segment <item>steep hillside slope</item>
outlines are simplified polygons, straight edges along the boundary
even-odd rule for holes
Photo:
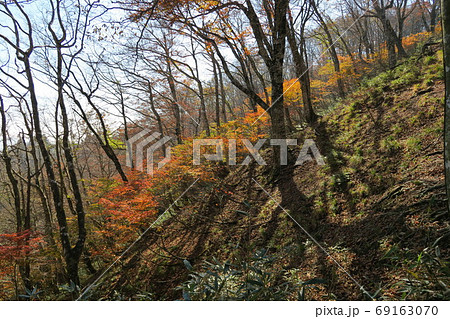
[[[263,247],[273,259],[262,272],[270,274],[270,280],[261,284],[267,291],[286,282],[303,287],[303,283],[313,279],[314,287],[306,292],[305,298],[321,300],[344,299],[448,299],[448,268],[449,217],[445,209],[442,141],[443,113],[443,92],[441,51],[427,56],[415,57],[397,67],[363,83],[359,89],[322,118],[318,127],[292,133],[300,142],[307,138],[315,140],[327,163],[324,167],[310,161],[300,166],[285,166],[278,177],[268,180],[267,167],[252,165],[235,167],[222,179],[215,183],[199,182],[188,191],[189,209],[184,209],[187,199],[177,202],[172,217],[150,232],[129,253],[122,264],[112,270],[93,292],[94,297],[117,298],[183,299],[181,287],[191,271],[214,270],[225,260],[244,271],[260,271],[248,268],[256,260],[254,253]],[[204,294],[200,281],[184,286],[192,290],[183,297],[192,298]],[[271,150],[266,148],[262,157],[270,158]],[[288,299],[296,299],[299,295],[287,293]],[[218,259],[208,266],[203,261],[212,261]]]

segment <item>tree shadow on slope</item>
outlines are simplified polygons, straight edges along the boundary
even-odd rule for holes
[[[390,246],[403,251],[407,251],[410,256],[417,257],[426,247],[430,247],[439,236],[441,229],[430,224],[426,225],[412,225],[408,217],[414,214],[423,214],[430,210],[440,210],[445,206],[443,202],[423,201],[418,203],[407,206],[403,205],[390,210],[384,210],[379,207],[373,207],[373,211],[368,212],[361,218],[352,220],[348,223],[332,223],[326,220],[323,225],[323,235],[322,239],[330,253],[339,263],[342,259],[343,268],[373,296],[377,292],[382,294],[384,290],[390,288],[396,283],[394,278],[398,278],[398,270],[405,261],[401,255],[390,258],[385,258]],[[367,299],[367,296],[363,296],[357,286],[351,282],[350,278],[339,269],[340,275],[337,279],[328,267],[330,263],[324,254],[320,262],[322,275],[333,282],[333,294],[340,300],[356,300]],[[350,263],[346,263],[339,255],[339,251],[348,251],[352,257]],[[379,299],[379,295],[373,297]]]
[[[283,167],[277,184],[281,197],[281,202],[280,204],[291,216],[294,219],[306,229],[311,231],[315,224],[312,215],[311,217],[312,205],[311,200],[300,190],[294,179],[294,174],[295,166],[290,165]]]
[[[216,185],[216,187],[202,194],[196,207],[186,207],[180,208],[175,216],[165,223],[160,231],[154,234],[151,243],[136,250],[133,256],[123,267],[132,271],[123,273],[113,287],[125,295],[129,295],[136,291],[151,291],[154,299],[161,300],[181,299],[181,292],[175,288],[188,278],[188,271],[183,260],[187,260],[194,266],[208,256],[217,256],[219,252],[225,254],[230,243],[235,242],[242,247],[246,246],[251,239],[247,233],[251,231],[251,227],[247,230],[246,224],[251,216],[257,216],[258,202],[263,201],[266,197],[254,182],[255,170],[251,164],[248,169],[238,171]],[[219,199],[225,194],[226,200]],[[200,187],[194,191],[201,193]],[[190,196],[195,196],[192,190]]]

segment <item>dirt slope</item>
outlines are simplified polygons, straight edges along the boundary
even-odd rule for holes
[[[355,300],[368,299],[358,285],[362,285],[375,299],[440,299],[450,297],[431,277],[439,277],[445,270],[442,261],[448,259],[448,217],[445,207],[442,142],[443,100],[443,88],[440,52],[404,64],[369,81],[329,113],[323,116],[319,127],[293,133],[293,137],[300,139],[311,138],[316,141],[322,154],[326,156],[326,165],[321,167],[310,161],[301,166],[287,166],[274,178],[268,179],[267,167],[253,165],[235,168],[215,185],[199,182],[184,196],[190,200],[178,203],[175,215],[156,230],[152,230],[123,263],[110,274],[96,293],[107,298],[135,298],[140,294],[149,294],[152,299],[182,299],[181,291],[175,289],[189,276],[183,260],[188,260],[195,268],[204,260],[210,260],[213,256],[220,260],[233,259],[245,260],[257,248],[265,247],[277,260],[275,268],[289,271],[302,280],[321,278],[328,282],[309,293],[308,299],[336,299]],[[269,160],[272,152],[265,149],[263,156]],[[323,247],[326,253],[310,238],[312,237]],[[299,154],[297,149],[292,156]]]

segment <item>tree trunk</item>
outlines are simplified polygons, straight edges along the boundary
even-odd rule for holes
[[[69,239],[70,239],[66,216],[63,206],[61,193],[59,197],[59,203],[55,201],[55,205],[61,206],[58,218],[58,222],[60,226],[60,232],[64,255],[70,282],[74,282],[78,287],[80,283],[78,272],[78,263],[83,251],[87,233],[85,226],[85,212],[77,174],[76,174],[74,157],[72,153],[70,138],[69,120],[65,103],[64,89],[66,85],[67,76],[64,75],[67,65],[64,60],[63,49],[68,47],[65,43],[66,39],[66,30],[61,18],[61,13],[60,2],[56,2],[56,4],[53,8],[53,14],[52,18],[48,24],[47,28],[51,35],[54,42],[54,46],[56,53],[56,65],[55,72],[58,97],[57,101],[57,105],[61,111],[62,126],[63,128],[62,144],[64,156],[66,162],[65,164],[75,203],[75,210],[78,233],[75,244],[72,248]],[[58,36],[53,26],[55,16],[57,17],[58,23],[58,27],[61,31],[61,36]],[[58,124],[58,119],[56,115],[55,120]],[[59,188],[57,184],[55,188]],[[49,180],[52,180],[49,175]]]
[[[443,33],[444,58],[445,80],[445,102],[444,125],[444,160],[445,172],[446,188],[448,204],[448,212],[450,215],[450,6],[447,0],[441,0],[442,27]]]
[[[148,87],[149,93],[149,97],[150,107],[156,119],[159,133],[163,136],[164,136],[164,132],[161,118],[155,106],[154,101],[153,91],[151,86],[149,82]],[[168,156],[167,155],[167,147],[165,143],[162,145],[164,157]]]
[[[22,141],[24,149],[26,164],[26,190],[22,196],[23,202],[22,206],[23,208],[23,230],[27,231],[27,230],[31,231],[31,189],[32,179],[34,174],[31,170],[30,160],[27,146],[25,138],[22,131]],[[29,252],[25,252],[24,259],[22,265],[21,275],[23,279],[25,287],[29,289],[32,288],[31,277],[31,268],[30,263]],[[23,244],[28,247],[30,243],[30,233],[24,239]]]
[[[169,86],[171,94],[172,102],[172,109],[174,113],[175,121],[175,134],[177,138],[177,142],[178,144],[182,144],[182,140],[181,119],[180,108],[179,108],[177,100],[177,95],[175,86],[175,82],[173,78],[172,70],[170,64],[171,63],[167,58],[168,74],[167,79]]]
[[[314,124],[317,120],[318,117],[314,111],[312,103],[310,86],[309,71],[301,52],[303,46],[297,44],[293,27],[292,17],[293,16],[289,15],[290,21],[287,32],[287,37],[292,54],[293,57],[296,75],[298,77],[302,93],[302,97],[305,119],[308,124]]]
[[[221,112],[223,117],[223,122],[225,123],[227,122],[226,103],[226,97],[224,85],[223,76],[221,68],[218,62],[216,61],[218,69],[218,73],[220,86],[221,108]]]
[[[408,56],[406,52],[403,47],[402,42],[402,37],[399,35],[398,36],[390,23],[388,19],[386,22],[386,26],[390,35],[389,37],[393,40],[397,49],[398,57],[399,58],[405,58]],[[400,32],[404,32],[401,30],[399,30],[399,33],[400,35],[401,33]]]
[[[269,70],[272,90],[271,93],[271,99],[272,103],[269,109],[269,114],[271,118],[272,129],[271,134],[272,139],[286,139],[286,130],[284,108],[283,66],[284,62],[286,38],[287,32],[287,20],[286,18],[288,5],[288,1],[276,1],[274,15],[273,46],[273,51],[271,64],[268,66]],[[280,149],[278,146],[274,146],[274,160],[275,168],[274,172],[276,172],[280,169],[279,165],[281,164]]]
[[[389,68],[393,68],[395,67],[397,62],[397,58],[395,48],[395,42],[392,36],[392,34],[390,24],[386,17],[384,17],[383,19],[382,17],[383,30],[385,37],[388,56],[388,62]]]
[[[210,132],[209,123],[207,116],[206,106],[203,86],[200,79],[199,78],[197,82],[198,86],[200,101],[200,128],[201,130],[205,130],[208,137],[210,136]]]
[[[291,117],[290,111],[288,106],[287,104],[284,108],[284,113],[286,125],[287,132],[293,132],[294,130],[294,126]]]
[[[77,219],[78,233],[78,237],[74,247],[70,247],[69,251],[65,251],[65,257],[68,270],[69,280],[79,286],[80,283],[78,273],[78,263],[83,250],[86,237],[85,220],[85,215],[82,198],[75,169],[74,159],[72,153],[69,138],[70,133],[69,128],[69,123],[63,93],[64,82],[62,73],[63,67],[63,63],[62,46],[61,42],[57,41],[57,52],[58,56],[57,65],[57,75],[58,97],[58,101],[62,116],[63,134],[62,142],[64,155],[66,161],[67,169],[72,190],[75,201],[75,206]]]
[[[433,0],[432,8],[430,14],[430,31],[434,33],[435,29],[438,13],[437,6],[437,4],[439,0]],[[444,12],[444,1],[442,1],[441,6],[441,12]],[[443,14],[442,15],[443,17]]]
[[[6,121],[6,114],[2,97],[0,96],[1,131],[3,143],[2,158],[5,164],[5,169],[11,186],[12,194],[14,201],[14,209],[16,217],[16,231],[20,236],[23,231],[30,229],[30,219],[29,212],[23,211],[25,206],[21,204],[21,194],[18,181],[15,177],[11,158],[8,153]],[[25,287],[28,289],[32,289],[32,285],[30,279],[30,264],[26,255],[25,258],[19,262],[19,272]],[[26,245],[28,242],[27,238],[23,241],[18,241],[18,246]]]
[[[314,0],[311,0],[311,4],[313,8],[325,33],[328,43],[328,50],[333,63],[334,70],[337,75],[337,83],[338,93],[339,97],[344,98],[345,96],[345,91],[344,84],[342,80],[340,69],[340,64],[338,56],[335,47],[335,42],[332,37],[328,27],[325,21],[319,11],[316,5]]]
[[[220,127],[221,123],[220,122],[220,112],[221,114],[220,102],[219,85],[218,70],[217,62],[214,56],[214,52],[211,52],[210,55],[212,60],[213,68],[214,87],[215,99],[215,107],[216,123],[217,127]]]

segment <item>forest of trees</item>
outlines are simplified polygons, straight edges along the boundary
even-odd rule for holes
[[[344,102],[349,104],[360,85],[385,72],[393,74],[400,68],[443,51],[443,59],[450,64],[450,42],[448,5],[438,0],[243,0],[236,1],[134,0],[124,1],[62,0],[0,0],[0,112],[1,116],[0,207],[0,300],[76,299],[93,284],[99,284],[119,259],[126,259],[133,249],[145,244],[149,228],[164,213],[191,209],[189,197],[181,204],[179,198],[199,179],[203,184],[191,202],[198,202],[226,176],[239,175],[238,167],[227,167],[228,161],[192,166],[192,144],[194,138],[249,139],[254,145],[259,138],[284,139],[312,138],[326,159],[329,175],[341,176],[342,157],[333,149],[335,128],[326,116]],[[152,176],[145,174],[143,164],[130,153],[126,142],[146,130],[171,138],[156,154],[160,157],[168,156],[170,146],[172,161]],[[262,173],[269,185],[278,185],[283,197],[295,196],[304,206],[308,199],[291,191],[280,163],[280,146],[263,146],[269,165]],[[375,108],[360,106],[368,118],[381,117]],[[450,147],[445,147],[446,164],[445,175],[450,181]],[[445,139],[450,142],[450,114],[445,121]],[[316,231],[315,222],[305,220],[305,229]],[[245,145],[237,145],[238,157],[245,157]],[[179,263],[191,269],[191,264],[183,257]],[[433,89],[416,88],[419,96]],[[445,68],[448,91],[450,72]],[[445,113],[450,112],[448,92]],[[443,81],[434,78],[431,87]],[[440,174],[444,179],[444,160]]]

